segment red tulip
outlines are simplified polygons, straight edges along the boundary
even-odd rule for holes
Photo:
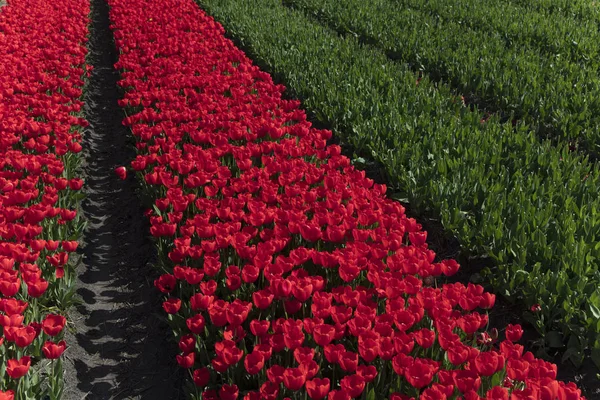
[[[59,334],[63,329],[66,322],[66,318],[60,315],[50,314],[45,317],[42,323],[42,328],[44,332],[50,336],[55,336]]]
[[[268,369],[267,372],[267,377],[269,380],[271,382],[278,385],[283,382],[283,378],[285,370],[285,368],[279,365],[274,365]]]
[[[233,365],[240,361],[244,354],[242,350],[237,347],[235,342],[227,339],[222,341],[215,344],[215,350],[218,356],[228,365]]]
[[[243,302],[238,299],[229,304],[225,312],[227,320],[230,325],[241,325],[246,319],[248,315],[252,308],[252,304],[247,302]]]
[[[177,282],[176,278],[172,275],[168,274],[164,274],[154,281],[154,283],[155,287],[161,291],[161,292],[166,294],[172,292],[175,288]]]
[[[21,281],[18,279],[2,279],[0,276],[0,293],[5,297],[12,297],[16,295],[16,294],[19,290]]]
[[[320,400],[326,397],[330,390],[330,380],[327,378],[322,379],[318,378],[314,379],[306,382],[305,385],[308,396],[313,400]]]
[[[368,363],[372,362],[376,359],[379,354],[379,346],[378,342],[374,339],[368,339],[370,338],[359,341],[359,345],[358,347],[359,353],[363,360]]]
[[[37,336],[36,330],[31,326],[27,326],[25,327],[17,329],[14,335],[14,340],[17,346],[23,348],[29,346]]]
[[[342,390],[333,390],[328,393],[327,399],[330,400],[351,400],[351,398],[349,394]]]
[[[186,320],[186,325],[190,331],[196,334],[200,334],[204,332],[205,326],[205,321],[204,317],[200,314],[198,314],[192,317],[191,317]]]
[[[253,302],[257,308],[261,309],[262,310],[267,309],[271,304],[275,296],[263,290],[262,291],[258,291],[253,293],[252,296]]]
[[[75,252],[79,244],[77,241],[63,241],[62,244],[63,249],[68,252]]]
[[[181,299],[175,298],[170,298],[163,302],[163,308],[167,313],[172,314],[176,314],[179,310],[181,307]]]
[[[506,369],[507,375],[511,380],[516,381],[525,381],[528,376],[529,367],[529,363],[526,361],[515,359],[511,359],[507,361]]]
[[[202,393],[202,399],[205,400],[218,400],[220,399],[217,391],[215,390],[207,390],[203,392]]]
[[[117,175],[121,180],[125,180],[127,176],[127,171],[125,167],[121,166],[115,168],[115,172]]]
[[[0,400],[14,400],[14,398],[15,394],[13,390],[9,390],[7,391],[0,391]]]
[[[342,369],[347,372],[352,372],[356,371],[358,364],[358,354],[351,351],[342,351],[339,355],[339,363]]]
[[[219,392],[219,399],[222,400],[236,400],[238,397],[239,392],[238,388],[235,384],[231,385],[227,384],[223,384],[220,389]]]
[[[375,366],[371,365],[359,365],[356,370],[356,374],[362,376],[367,384],[373,381],[376,377],[378,373],[378,372]]]
[[[49,240],[47,240],[46,243],[46,250],[51,251],[55,251],[57,250],[60,243],[59,241]]]
[[[461,393],[466,393],[470,391],[477,391],[481,384],[481,379],[475,371],[471,370],[457,370],[454,375],[454,383]]]
[[[244,366],[246,370],[250,375],[254,375],[260,372],[264,365],[264,357],[262,353],[258,352],[253,352],[248,354],[245,358],[244,362]]]
[[[359,397],[362,393],[365,387],[365,381],[363,377],[359,375],[355,374],[356,375],[349,375],[342,378],[340,382],[340,386],[349,396],[354,398]]]
[[[69,183],[69,188],[72,190],[80,190],[82,187],[84,183],[84,182],[82,179],[78,178],[74,178],[70,180],[69,179],[68,185]]]
[[[478,373],[484,376],[491,376],[499,370],[503,369],[504,365],[504,357],[500,355],[493,351],[489,352],[482,352],[476,357],[474,361],[474,365]]]
[[[299,347],[294,350],[293,355],[294,355],[294,359],[300,364],[304,362],[308,362],[313,360],[315,355],[315,351],[313,348],[307,347]]]
[[[490,293],[484,293],[480,302],[479,307],[483,308],[484,309],[490,309],[494,306],[495,302],[495,295]]]
[[[430,384],[432,380],[434,375],[439,368],[432,363],[425,360],[418,359],[404,370],[404,375],[409,384],[416,388],[420,389]]]
[[[196,343],[196,339],[194,335],[190,334],[181,337],[179,341],[179,346],[180,350],[184,353],[190,353],[194,351]]]
[[[9,376],[14,379],[17,379],[27,374],[29,370],[31,364],[31,360],[29,356],[24,356],[18,360],[14,359],[8,359],[7,364],[6,371]]]
[[[250,329],[253,335],[258,336],[256,337],[261,337],[267,334],[268,331],[270,326],[270,321],[266,320],[254,320],[250,322]]]
[[[24,312],[28,305],[28,303],[21,300],[13,299],[0,299],[0,310],[10,316],[21,314]]]
[[[286,347],[293,350],[303,345],[305,339],[305,335],[301,328],[293,329],[285,333],[283,337],[284,341]]]
[[[424,328],[419,330],[415,331],[413,336],[418,345],[423,348],[430,348],[433,344],[435,340],[435,331]]]
[[[304,374],[302,373],[300,369],[296,368],[287,368],[283,373],[283,383],[289,390],[296,391],[300,390],[304,385],[306,378]]]
[[[181,355],[176,355],[176,359],[179,365],[184,368],[191,368],[194,364],[195,358],[195,354],[192,352],[187,354]]]
[[[318,345],[322,346],[326,346],[334,340],[335,328],[330,325],[325,324],[321,324],[314,327],[313,332],[313,338]]]
[[[42,352],[47,359],[58,359],[66,349],[66,344],[64,340],[56,344],[52,342],[48,341],[45,342],[42,348]]]
[[[509,395],[508,391],[504,388],[500,386],[496,386],[486,392],[486,399],[493,400],[507,400],[509,399]]]
[[[226,326],[227,322],[227,316],[226,311],[228,306],[226,302],[222,300],[215,300],[210,306],[208,310],[210,319],[213,324],[218,327]]]
[[[193,380],[196,386],[201,387],[203,387],[207,385],[210,380],[210,373],[209,369],[204,367],[199,369],[194,370],[193,375]]]
[[[506,333],[506,338],[512,342],[516,342],[520,340],[522,336],[523,332],[523,330],[520,325],[516,325],[508,324],[506,328],[505,335]]]
[[[464,363],[468,359],[469,355],[469,347],[460,343],[456,344],[458,345],[448,348],[447,353],[449,361],[454,365],[458,366]]]
[[[530,307],[530,311],[534,313],[539,313],[542,309],[540,304],[535,304]]]
[[[41,297],[46,291],[49,285],[49,282],[40,278],[27,282],[27,292],[30,297],[37,298]]]

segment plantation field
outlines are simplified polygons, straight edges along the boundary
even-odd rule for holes
[[[330,125],[343,141],[352,145],[357,155],[380,163],[399,198],[405,199],[420,212],[437,215],[446,229],[451,230],[468,250],[492,256],[496,263],[486,272],[496,290],[528,306],[541,303],[544,317],[532,322],[547,339],[547,346],[556,348],[568,343],[569,355],[576,363],[581,362],[586,348],[598,352],[599,310],[598,276],[599,235],[597,167],[580,152],[570,151],[567,143],[543,141],[524,124],[502,123],[496,114],[488,116],[463,106],[454,88],[438,83],[427,74],[417,75],[411,66],[388,58],[381,43],[396,43],[403,49],[410,47],[402,32],[418,41],[425,33],[416,33],[398,20],[384,28],[387,21],[412,10],[392,11],[374,7],[361,9],[362,2],[343,2],[348,7],[337,7],[335,2],[305,0],[293,2],[297,7],[288,8],[275,1],[250,2],[243,0],[216,2],[208,0],[201,2],[252,55],[288,84],[320,121]],[[368,25],[377,40],[371,45],[360,40],[361,34],[351,23]],[[427,46],[412,45],[415,50],[439,55],[455,53],[441,51],[426,40]],[[329,28],[334,17],[342,21],[343,29],[355,33],[340,35]],[[318,14],[331,16],[324,22],[313,17],[316,9]],[[488,82],[500,85],[503,81],[490,78]],[[435,33],[446,34],[440,27]],[[419,19],[409,19],[420,26]],[[456,57],[462,63],[467,57]],[[383,1],[381,7],[390,5]]]
[[[351,400],[533,400],[595,399],[600,395],[600,73],[600,9],[588,0],[257,0],[74,0],[59,2],[0,0],[0,400],[159,399],[230,400]]]
[[[436,81],[443,80],[464,95],[468,101],[472,101],[512,122],[522,121],[542,137],[567,140],[574,146],[596,157],[600,140],[598,125],[598,67],[596,54],[599,41],[597,24],[589,23],[587,29],[583,23],[568,18],[564,21],[537,16],[517,10],[511,12],[504,6],[501,13],[488,7],[480,8],[466,6],[467,12],[457,16],[439,14],[441,10],[422,10],[407,7],[394,0],[360,1],[347,1],[342,8],[338,2],[327,0],[291,0],[286,3],[315,15],[338,32],[357,36],[360,41],[371,43],[385,51],[390,58],[409,65],[412,69],[422,71]],[[511,32],[509,27],[504,31],[480,22],[489,20],[510,21],[521,36]],[[545,40],[525,35],[534,29]],[[490,29],[480,29],[481,24]],[[561,32],[555,26],[566,30]],[[477,26],[477,16],[481,17]],[[426,3],[433,8],[432,2]]]

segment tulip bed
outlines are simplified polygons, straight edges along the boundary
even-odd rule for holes
[[[21,1],[9,0],[0,11],[0,324],[2,328],[0,338],[0,399],[59,399],[63,389],[61,355],[67,346],[62,339],[66,320],[63,313],[72,303],[73,262],[69,263],[69,254],[76,250],[83,225],[76,213],[83,181],[76,176],[82,129],[87,122],[79,116],[83,105],[81,99],[84,80],[89,3],[78,0],[63,0],[55,2],[40,0]]]
[[[538,341],[538,351],[549,356],[559,353],[579,367],[588,355],[600,368],[600,212],[600,177],[598,167],[564,145],[541,141],[520,124],[500,123],[497,117],[470,110],[448,86],[433,82],[426,74],[417,75],[404,64],[392,61],[374,46],[362,44],[350,34],[341,36],[302,11],[283,6],[281,0],[198,0],[201,6],[225,26],[227,33],[241,43],[254,60],[286,85],[319,122],[331,128],[339,140],[353,150],[353,163],[371,165],[384,172],[393,197],[408,202],[414,214],[431,216],[460,241],[463,254],[490,257],[490,264],[480,270],[496,292],[527,309],[536,304],[541,304],[542,313],[524,315],[543,339]]]
[[[460,266],[453,260],[438,260],[426,243],[427,234],[415,220],[407,217],[402,206],[386,197],[386,186],[375,184],[352,166],[338,146],[325,144],[332,132],[312,128],[298,102],[281,98],[284,88],[259,69],[224,36],[224,29],[190,0],[109,0],[111,23],[120,57],[116,67],[121,70],[125,97],[119,102],[129,115],[123,122],[132,129],[138,153],[130,167],[138,173],[153,204],[147,214],[159,251],[163,273],[154,283],[166,297],[163,306],[179,342],[178,364],[190,373],[189,392],[193,399],[348,399],[352,398],[375,399],[582,399],[576,385],[556,381],[556,365],[537,359],[518,344],[522,328],[510,325],[500,334],[484,332],[495,297],[476,284],[436,284],[436,276],[454,274]]]

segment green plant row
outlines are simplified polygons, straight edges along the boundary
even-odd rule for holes
[[[445,228],[453,232],[467,249],[492,256],[497,264],[487,271],[497,291],[530,306],[539,302],[543,310],[539,319],[530,319],[551,347],[562,347],[567,341],[571,350],[567,355],[577,364],[583,359],[583,349],[593,346],[600,351],[600,274],[598,267],[600,256],[600,222],[599,175],[586,159],[562,146],[556,147],[547,142],[541,142],[522,127],[499,123],[496,116],[482,124],[481,115],[462,106],[448,88],[434,84],[426,76],[417,84],[417,77],[408,67],[391,61],[378,50],[360,45],[354,37],[341,37],[296,10],[283,7],[279,0],[199,0],[200,4],[217,19],[259,65],[284,82],[318,119],[332,128],[342,141],[356,149],[356,156],[380,163],[386,171],[389,185],[418,212],[437,215]]]
[[[575,146],[595,156],[600,155],[600,79],[596,64],[587,66],[574,63],[565,57],[541,55],[541,50],[524,45],[513,48],[507,48],[504,41],[498,34],[486,36],[453,22],[440,20],[424,13],[409,9],[398,9],[394,4],[395,0],[345,0],[342,7],[337,0],[284,0],[287,4],[303,9],[340,33],[357,35],[363,42],[371,43],[385,51],[390,58],[407,63],[414,69],[428,73],[435,81],[442,80],[466,96],[468,100],[485,106],[488,111],[501,113],[505,118],[524,120],[541,137],[570,141]]]
[[[508,47],[517,46],[523,44],[535,48],[540,48],[544,53],[552,55],[559,55],[584,64],[595,64],[599,52],[600,38],[597,21],[573,18],[569,16],[545,11],[527,10],[522,7],[504,3],[500,0],[494,0],[483,2],[479,0],[467,0],[453,1],[450,7],[447,1],[439,0],[394,0],[395,6],[402,8],[410,8],[424,12],[433,17],[459,24],[467,28],[488,34],[498,34]]]
[[[501,0],[505,3],[517,5],[529,10],[541,11],[551,14],[569,15],[570,16],[581,20],[600,21],[600,6],[596,1],[586,0],[505,0]]]

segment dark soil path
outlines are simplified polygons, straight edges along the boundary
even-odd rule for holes
[[[181,398],[181,369],[177,366],[174,356],[178,352],[166,324],[160,320],[160,297],[152,283],[156,276],[151,264],[155,257],[155,247],[148,235],[149,227],[136,191],[136,179],[132,176],[123,182],[116,177],[114,170],[116,166],[128,164],[135,156],[130,132],[121,125],[123,114],[117,103],[120,93],[117,84],[119,76],[114,67],[117,57],[112,34],[109,28],[108,7],[105,0],[92,0],[92,18],[89,61],[94,68],[86,97],[85,115],[90,124],[84,135],[85,162],[83,169],[87,197],[82,206],[84,214],[88,221],[82,252],[83,263],[77,270],[77,292],[83,302],[71,314],[69,320],[75,325],[68,337],[69,347],[66,354],[66,375],[65,400],[139,399],[162,400]]]

